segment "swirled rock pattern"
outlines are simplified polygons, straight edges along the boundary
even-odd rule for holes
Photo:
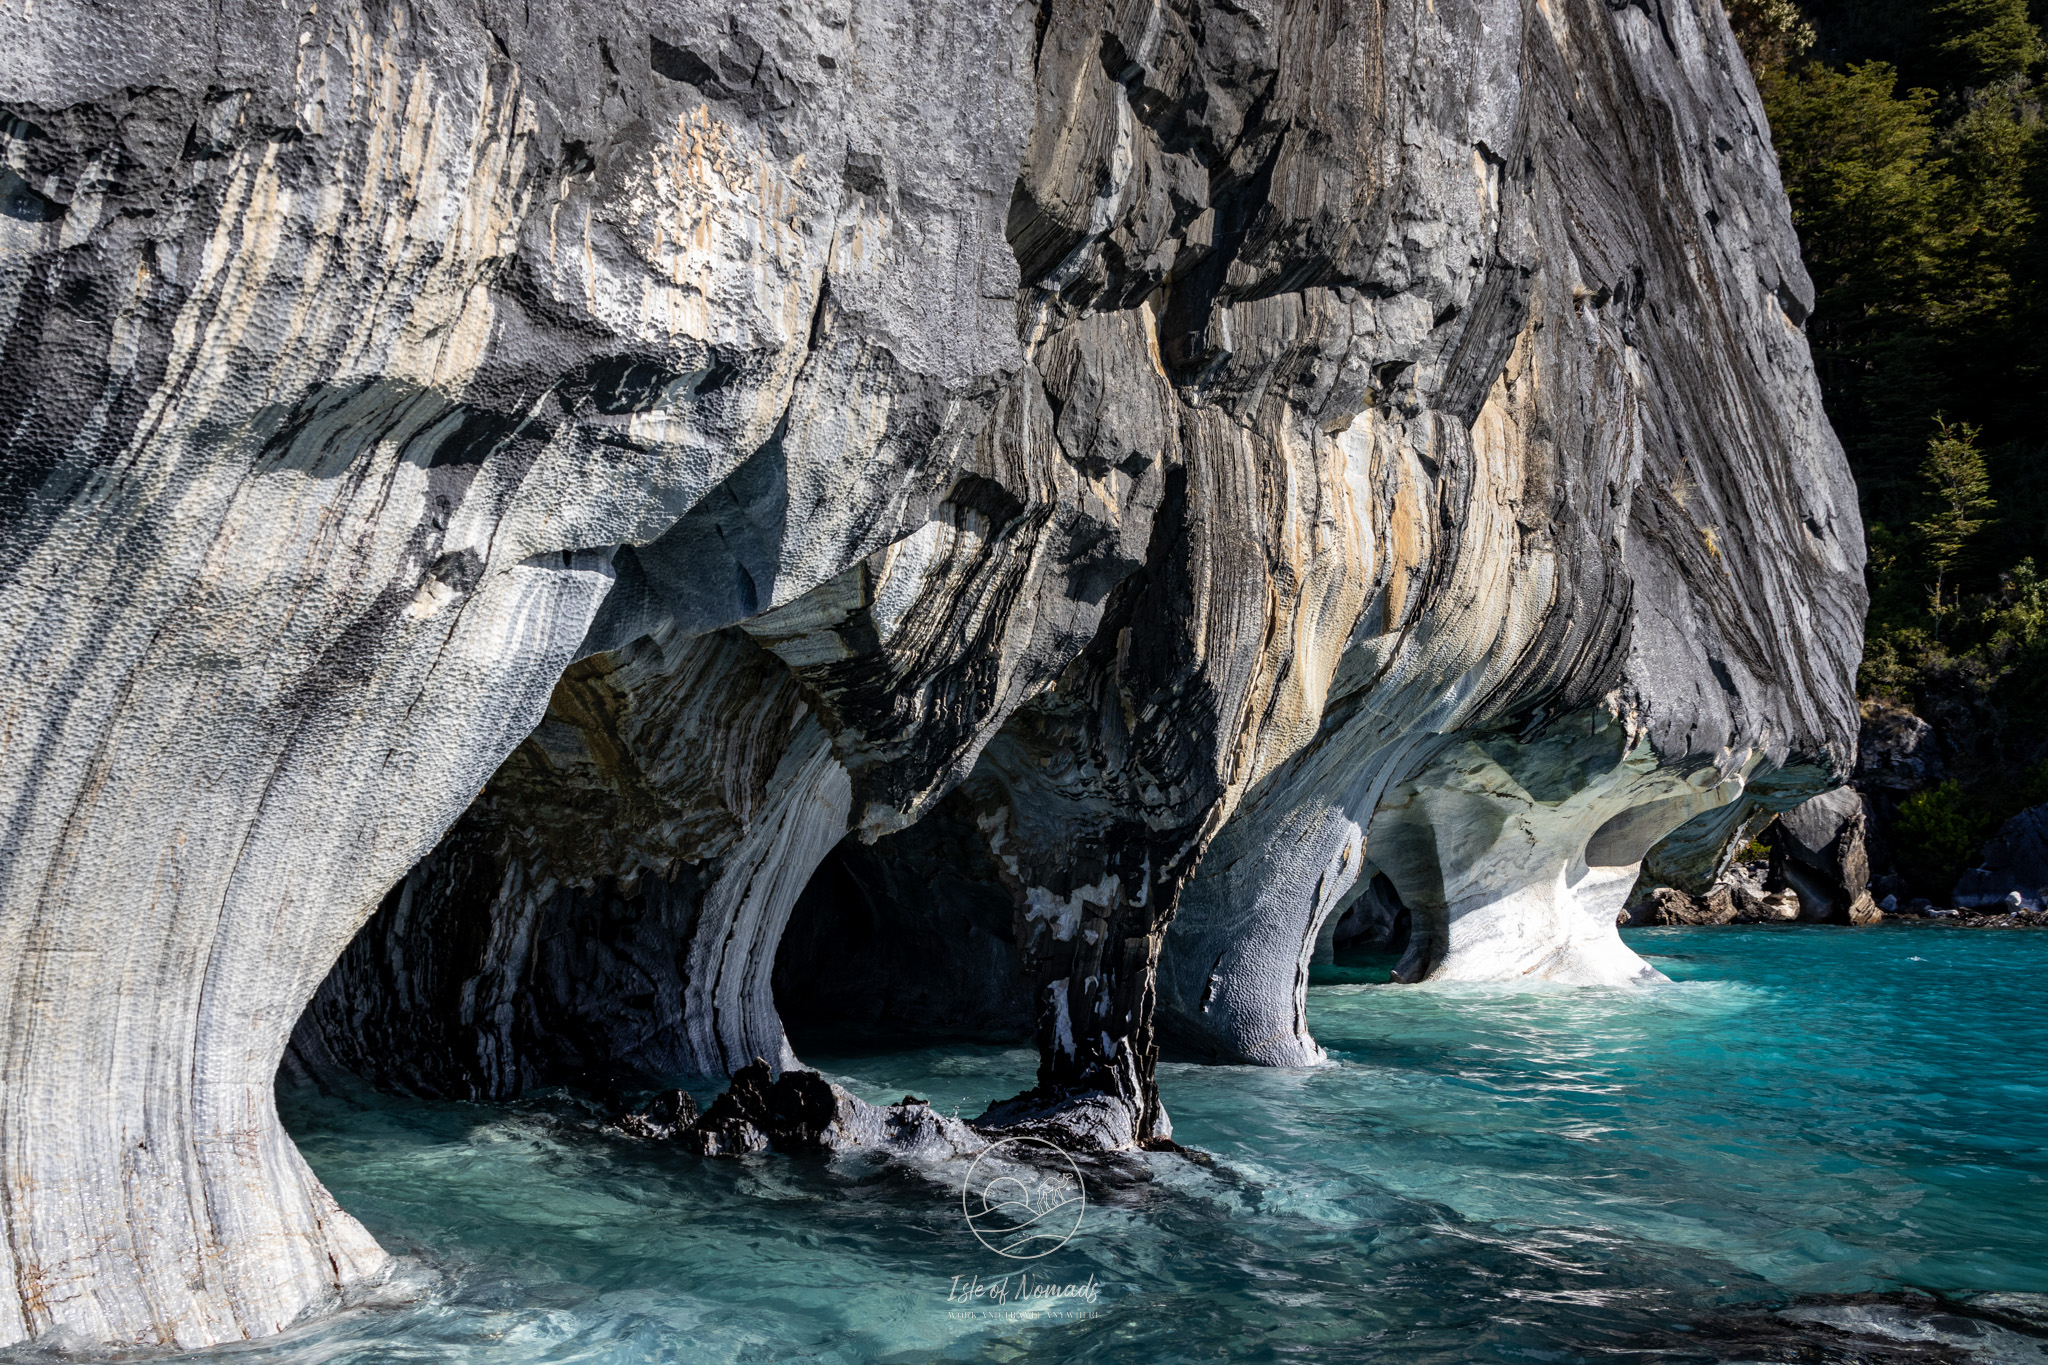
[[[1839,780],[1854,759],[1862,531],[1799,328],[1810,300],[1754,91],[1715,0],[1342,3],[643,0],[170,9],[56,0],[0,15],[0,638],[8,679],[0,736],[0,1338],[199,1346],[272,1332],[382,1273],[384,1253],[323,1191],[278,1125],[271,1086],[282,1058],[423,1093],[496,1097],[539,1082],[606,1088],[792,1057],[772,995],[779,939],[813,872],[851,837],[902,886],[945,859],[930,900],[882,922],[948,944],[902,960],[989,963],[990,1018],[1031,1012],[1039,1085],[983,1118],[1113,1148],[1169,1135],[1153,1072],[1162,1031],[1209,1055],[1292,1064],[1318,1057],[1301,1005],[1320,926],[1383,874],[1415,921],[1404,975],[1616,983],[1646,974],[1612,926],[1641,861],[1710,867],[1730,834]]]

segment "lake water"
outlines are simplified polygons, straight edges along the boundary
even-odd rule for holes
[[[1333,1064],[1304,1072],[1166,1064],[1160,1082],[1180,1139],[1210,1161],[1160,1154],[1083,1168],[1089,1205],[1073,1238],[1042,1260],[1006,1261],[978,1244],[962,1216],[959,1168],[912,1169],[863,1157],[707,1161],[606,1136],[560,1101],[494,1109],[286,1092],[283,1112],[314,1170],[390,1250],[408,1255],[418,1303],[347,1313],[274,1341],[213,1355],[294,1362],[999,1361],[1368,1360],[1396,1362],[1868,1359],[1813,1321],[1950,1341],[1984,1360],[2048,1361],[2046,1342],[1896,1302],[1831,1298],[1917,1288],[1947,1295],[2048,1291],[2048,933],[1885,926],[1634,930],[1628,939],[1676,984],[1630,991],[1385,987],[1368,963],[1326,970],[1310,995],[1311,1021]],[[915,1093],[964,1116],[1029,1084],[1035,1061],[1026,1049],[983,1046],[841,1049],[798,1039],[805,1059],[877,1102]]]

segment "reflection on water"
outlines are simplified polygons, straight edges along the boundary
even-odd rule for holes
[[[1214,1160],[1157,1156],[1083,1165],[1088,1197],[1080,1229],[1055,1253],[1024,1264],[980,1245],[962,1216],[962,1168],[906,1168],[861,1157],[708,1162],[607,1137],[564,1103],[494,1108],[288,1093],[285,1114],[315,1170],[390,1249],[407,1254],[425,1297],[407,1307],[359,1310],[274,1342],[214,1355],[297,1362],[442,1361],[1156,1361],[1287,1358],[1424,1362],[1789,1358],[1767,1335],[1844,1326],[1904,1343],[1947,1330],[1918,1310],[1819,1297],[1873,1290],[2048,1291],[2048,1013],[2040,986],[2048,935],[1889,928],[1645,930],[1630,937],[1676,984],[1615,992],[1373,986],[1368,963],[1310,990],[1311,1020],[1333,1063],[1308,1072],[1167,1065],[1161,1079],[1178,1138]],[[811,1039],[805,1057],[877,1102],[912,1092],[965,1115],[1030,1083],[1036,1060],[1027,1050],[980,1046],[834,1052]],[[1982,1359],[2007,1359],[2035,1339],[1949,1317]]]

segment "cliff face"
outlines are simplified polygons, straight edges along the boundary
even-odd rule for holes
[[[916,997],[927,1014],[1033,1021],[1040,1087],[988,1115],[1112,1147],[1168,1133],[1152,1072],[1162,1028],[1215,1056],[1312,1060],[1301,995],[1320,924],[1383,871],[1417,919],[1406,975],[1616,982],[1647,973],[1612,928],[1643,855],[1711,863],[1726,832],[1837,781],[1853,757],[1862,551],[1854,501],[1799,331],[1808,296],[1752,87],[1714,1],[1106,6],[1100,3],[440,5],[394,8],[177,14],[64,2],[0,20],[6,215],[0,218],[0,644],[7,661],[0,941],[0,1343],[48,1333],[194,1346],[272,1331],[378,1273],[384,1255],[315,1181],[276,1122],[271,1085],[283,1054],[419,1091],[470,1095],[791,1062],[771,984],[782,930],[817,869],[891,888],[872,922],[907,945],[863,970],[987,977]]]

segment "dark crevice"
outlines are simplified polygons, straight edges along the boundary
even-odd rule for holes
[[[955,794],[915,826],[867,846],[851,836],[826,857],[793,908],[776,960],[773,980],[776,1003],[797,1054],[805,1056],[807,1046],[836,1047],[849,1035],[1018,1041],[1031,1036],[1033,1014],[1014,939],[1014,904],[965,799]]]

